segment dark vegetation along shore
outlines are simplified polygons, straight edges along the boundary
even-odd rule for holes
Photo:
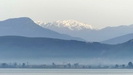
[[[133,63],[132,62],[128,62],[128,64],[123,64],[109,65],[80,65],[79,63],[71,64],[72,63],[64,64],[57,64],[53,63],[50,65],[43,64],[39,65],[32,65],[27,62],[28,63],[2,63],[0,64],[0,68],[34,68],[38,69],[36,68],[40,69],[38,68],[43,69],[133,69]]]

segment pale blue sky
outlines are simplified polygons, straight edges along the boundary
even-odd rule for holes
[[[3,20],[8,18],[23,17],[29,17],[36,21],[38,21],[38,20],[46,22],[60,20],[74,19],[82,22],[90,24],[93,26],[98,27],[113,26],[120,25],[124,25],[133,24],[133,0],[0,0],[0,20]]]

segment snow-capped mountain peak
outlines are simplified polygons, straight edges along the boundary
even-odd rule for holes
[[[92,30],[93,29],[91,25],[87,24],[74,20],[57,20],[59,21],[45,23],[39,21],[37,22],[36,23],[43,27],[50,28],[48,27],[53,27],[64,28],[72,30],[78,30],[91,29]]]

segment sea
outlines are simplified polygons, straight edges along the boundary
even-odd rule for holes
[[[133,69],[0,69],[0,75],[133,75]]]

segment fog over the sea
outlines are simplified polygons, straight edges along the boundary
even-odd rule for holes
[[[21,17],[29,17],[36,21],[38,21],[38,20],[46,22],[60,20],[74,19],[82,22],[90,24],[95,27],[99,27],[101,28],[106,26],[110,26],[125,25],[133,24],[133,14],[132,16],[133,10],[133,0],[0,0],[0,16],[1,16],[0,20],[3,20],[8,18]]]

